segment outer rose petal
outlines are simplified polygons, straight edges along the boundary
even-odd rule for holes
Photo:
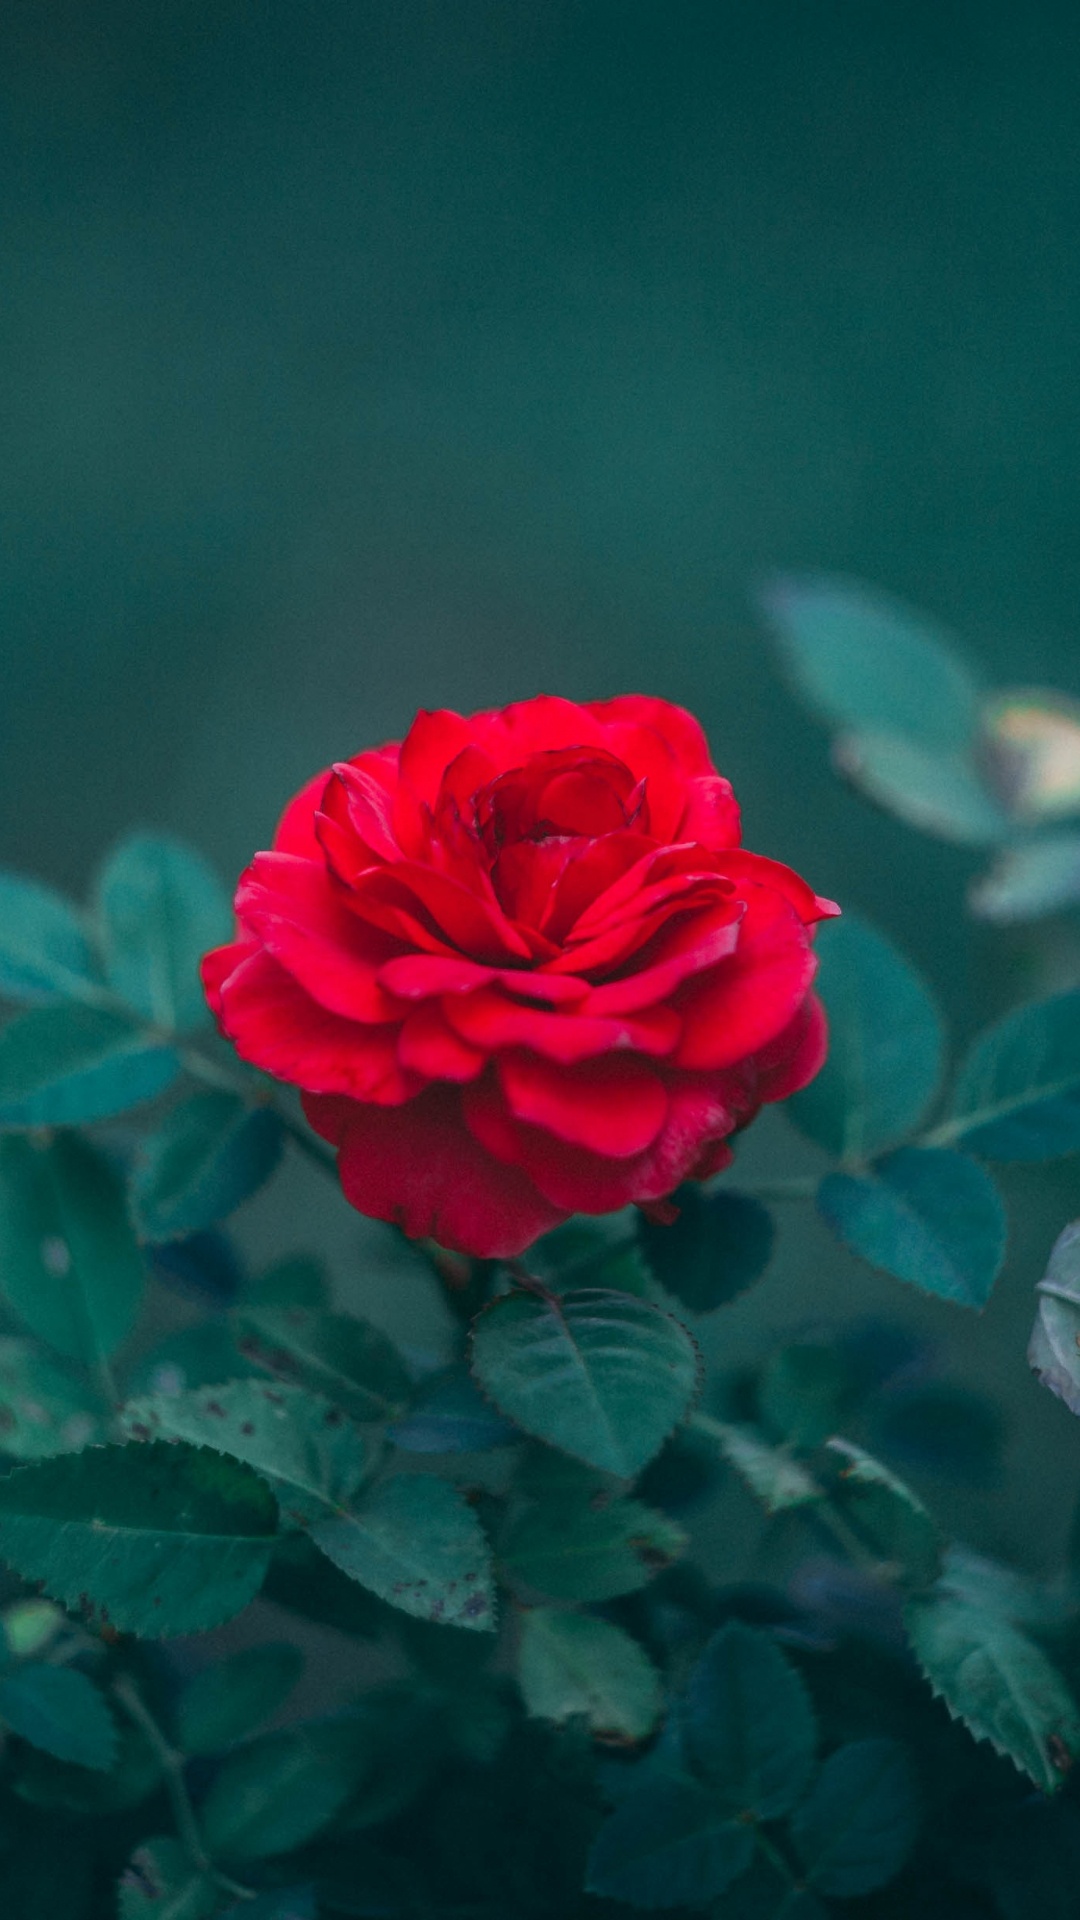
[[[675,998],[684,1021],[684,1033],[675,1061],[684,1068],[703,1071],[732,1066],[749,1059],[784,1030],[804,1000],[817,966],[807,933],[784,896],[763,888],[749,889],[746,915],[735,955],[713,971],[692,980]]]
[[[421,1077],[405,1073],[397,1060],[396,1026],[359,1025],[325,1009],[312,1000],[285,969],[262,950],[255,950],[227,975],[220,987],[220,1024],[242,1058],[280,1079],[315,1092],[342,1093],[369,1101],[393,1104],[410,1098],[423,1084]]]
[[[403,1106],[388,1109],[341,1102],[333,1107],[304,1098],[305,1111],[321,1133],[331,1126],[340,1143],[339,1171],[345,1197],[362,1213],[399,1225],[412,1238],[431,1237],[445,1247],[481,1258],[510,1258],[520,1253],[540,1235],[562,1222],[567,1213],[546,1200],[525,1175],[493,1158],[463,1124],[458,1091],[438,1085]]]
[[[259,951],[258,941],[242,939],[209,951],[202,959],[200,970],[205,995],[211,1011],[218,1020],[221,1015],[221,991],[223,983],[242,962]]]
[[[400,1014],[399,1002],[378,983],[378,970],[397,950],[398,942],[361,922],[346,910],[322,866],[284,854],[259,854],[240,880],[235,908],[243,924],[318,1003],[345,1018],[367,1022],[386,1022]]]
[[[698,721],[685,708],[652,696],[624,695],[606,701],[590,703],[587,710],[605,726],[611,722],[624,722],[651,727],[671,746],[680,764],[687,774],[710,774],[715,772],[705,735]]]
[[[320,851],[315,833],[315,816],[331,774],[329,768],[306,783],[284,809],[273,838],[274,851],[299,855],[306,858],[320,858]]]
[[[527,1052],[504,1055],[497,1064],[506,1104],[516,1119],[542,1127],[562,1139],[618,1160],[639,1154],[657,1138],[667,1118],[668,1100],[661,1077],[629,1054],[614,1054],[570,1068],[547,1062]]]

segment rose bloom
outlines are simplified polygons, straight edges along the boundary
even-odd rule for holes
[[[604,1213],[635,1202],[663,1218],[661,1203],[681,1182],[714,1174],[731,1160],[728,1138],[760,1108],[805,1086],[825,1058],[825,1020],[812,991],[814,922],[837,911],[784,865],[739,849],[739,809],[690,713],[656,698],[628,696],[584,705],[544,696],[465,718],[452,711],[420,712],[403,742],[365,752],[310,781],[286,808],[270,851],[257,854],[236,891],[237,939],[205,956],[203,982],[217,1021],[244,1060],[302,1089],[307,1120],[338,1149],[342,1190],[358,1210],[471,1255],[511,1257],[575,1212]]]

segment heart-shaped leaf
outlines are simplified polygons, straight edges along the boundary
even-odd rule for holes
[[[942,1149],[903,1148],[881,1161],[866,1175],[831,1174],[822,1182],[818,1192],[818,1210],[842,1241],[870,1264],[942,1298],[977,1308],[985,1305],[1003,1261],[1006,1237],[1005,1215],[998,1192],[983,1169],[963,1155]]]

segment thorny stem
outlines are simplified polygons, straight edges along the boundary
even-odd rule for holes
[[[186,1782],[184,1756],[173,1748],[129,1676],[121,1675],[113,1683],[113,1693],[133,1724],[142,1732],[161,1765],[178,1836],[194,1868],[200,1873],[210,1876],[219,1887],[235,1899],[249,1900],[255,1897],[253,1891],[220,1872],[206,1848]]]

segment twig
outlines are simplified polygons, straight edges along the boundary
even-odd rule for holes
[[[178,1836],[195,1870],[212,1878],[219,1887],[235,1899],[249,1900],[255,1897],[252,1890],[232,1880],[218,1869],[206,1848],[193,1804],[186,1784],[184,1755],[174,1749],[133,1682],[126,1674],[114,1679],[112,1691],[132,1722],[144,1735],[161,1766]]]

